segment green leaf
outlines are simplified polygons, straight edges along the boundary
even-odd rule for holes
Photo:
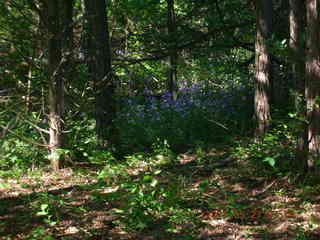
[[[116,209],[118,208],[114,209],[114,212],[117,214],[121,214],[125,213],[125,211],[121,209]]]
[[[275,159],[270,157],[266,157],[263,161],[263,162],[267,162],[270,166],[274,167],[275,165]]]
[[[296,113],[290,113],[288,114],[290,118],[294,118],[298,116],[297,115]]]
[[[143,181],[146,182],[148,182],[152,180],[152,177],[149,175],[147,175],[143,177]]]
[[[158,180],[157,179],[153,179],[150,185],[151,187],[155,187],[158,183]]]
[[[44,211],[50,206],[47,204],[41,204],[41,210]]]

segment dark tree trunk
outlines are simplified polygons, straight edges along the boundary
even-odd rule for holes
[[[291,67],[291,73],[294,89],[294,102],[296,110],[303,119],[306,115],[305,102],[305,59],[303,38],[303,34],[305,31],[303,23],[304,7],[304,0],[290,0],[289,2],[290,10],[289,17],[290,35],[289,44],[291,52],[291,58],[292,62]],[[304,131],[298,137],[298,142],[296,154],[296,161],[294,165],[299,169],[305,170],[307,166],[307,154],[308,144],[307,127],[304,121],[301,121],[301,127]]]
[[[269,128],[271,118],[269,98],[270,96],[271,70],[272,69],[271,62],[271,58],[268,47],[268,41],[270,37],[272,21],[272,14],[270,17],[272,6],[272,1],[268,0],[258,0],[256,3],[257,21],[256,40],[255,49],[256,53],[255,72],[255,100],[254,104],[255,110],[255,118],[257,122],[257,126],[255,132],[256,140],[259,140],[266,132]]]
[[[113,142],[116,136],[115,130],[112,124],[116,113],[115,90],[115,82],[111,67],[111,59],[110,44],[108,26],[107,9],[105,0],[85,0],[85,4],[89,33],[89,55],[88,59],[89,73],[94,83],[95,99],[95,112],[97,139],[104,144],[108,142]]]
[[[74,0],[59,0],[60,6],[60,13],[62,37],[62,59],[63,57],[62,73],[63,79],[64,77],[65,88],[67,88],[72,81],[74,77],[75,70],[74,63],[74,48],[73,35],[74,37],[73,30],[73,16]]]
[[[73,0],[49,0],[45,2],[44,1],[43,10],[44,15],[47,16],[45,24],[48,30],[48,64],[49,106],[49,150],[50,154],[49,156],[52,169],[56,171],[62,166],[62,152],[60,151],[63,147],[64,113],[65,113],[64,94],[64,83],[71,78],[70,71],[72,68],[71,62],[73,49],[72,39],[73,35],[72,27],[73,23],[72,21],[73,9]]]
[[[319,99],[320,95],[320,73],[319,30],[319,25],[318,4],[318,0],[306,0],[306,17],[307,21],[306,34],[306,91],[307,111],[308,133],[308,166],[309,170],[313,170],[315,168],[317,159],[319,161],[320,153],[319,155],[320,147],[320,103]]]
[[[177,96],[178,87],[177,86],[177,64],[178,56],[177,49],[176,28],[175,11],[174,4],[174,0],[167,0],[167,10],[168,14],[167,19],[167,24],[169,39],[169,63],[168,82],[169,90],[172,96],[173,100],[176,100]]]
[[[290,34],[289,45],[291,50],[292,62],[292,77],[293,85],[296,90],[298,94],[304,95],[305,83],[304,79],[305,69],[303,38],[304,27],[303,24],[303,12],[304,7],[303,0],[289,0],[290,8],[289,22],[290,30]]]
[[[52,169],[56,171],[61,167],[61,164],[59,151],[62,147],[62,143],[63,139],[62,135],[63,131],[63,118],[62,120],[64,109],[63,79],[61,76],[61,63],[62,58],[61,47],[61,36],[59,16],[59,0],[49,0],[45,3],[47,4],[47,9],[48,19],[47,23],[48,33],[48,70],[49,98],[49,131],[50,135],[49,146],[49,150],[50,154],[49,157],[51,164]]]

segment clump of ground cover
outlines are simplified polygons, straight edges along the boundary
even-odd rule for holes
[[[133,149],[143,151],[150,148],[151,145],[159,140],[167,140],[170,146],[174,149],[187,148],[199,143],[220,142],[225,139],[234,134],[245,131],[248,122],[247,119],[251,117],[251,108],[248,107],[252,99],[252,94],[249,89],[237,87],[222,89],[216,89],[205,84],[197,83],[189,85],[184,82],[181,84],[177,99],[173,99],[170,93],[154,94],[150,89],[145,89],[145,94],[141,96],[128,97],[122,100],[120,112],[116,121],[117,126],[120,132],[121,146],[126,149]]]
[[[48,172],[32,176],[29,173],[15,181],[0,179],[7,184],[0,186],[2,193],[0,197],[0,236],[9,239],[99,239],[103,238],[118,239],[199,239],[275,239],[319,239],[319,184],[292,184],[290,178],[264,175],[252,164],[247,161],[235,158],[226,165],[216,164],[230,157],[230,145],[208,151],[199,147],[197,151],[177,155],[172,152],[166,142],[154,146],[151,153],[138,153],[128,156],[121,161],[113,160],[106,161],[105,166],[85,168],[64,169],[56,173]]]

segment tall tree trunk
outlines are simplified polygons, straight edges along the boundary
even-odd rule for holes
[[[307,110],[308,132],[308,167],[311,171],[315,168],[316,164],[316,160],[320,159],[320,101],[319,102],[320,94],[320,62],[319,39],[319,25],[318,4],[318,0],[306,0],[306,17],[307,21],[306,32],[306,92]]]
[[[112,123],[115,117],[116,112],[115,91],[115,82],[111,67],[111,59],[110,44],[108,26],[107,9],[105,0],[85,0],[85,4],[89,33],[89,60],[88,58],[89,72],[94,83],[95,97],[95,109],[96,127],[97,137],[100,142],[104,144],[108,141],[112,143],[116,135],[115,130]]]
[[[61,76],[61,62],[62,58],[61,47],[61,36],[59,16],[59,0],[46,0],[47,7],[48,21],[47,20],[48,33],[49,37],[48,42],[48,61],[49,95],[49,134],[50,132],[49,149],[50,153],[49,157],[51,164],[52,169],[56,171],[61,167],[61,164],[59,151],[62,147],[63,123],[63,118],[62,120],[64,109],[63,110],[64,103],[63,84],[63,80]]]
[[[49,150],[50,154],[49,157],[52,169],[56,171],[62,166],[62,154],[60,150],[64,147],[63,144],[64,117],[65,109],[64,85],[66,81],[70,79],[71,75],[70,72],[72,68],[71,63],[73,48],[72,40],[73,36],[72,26],[73,24],[72,20],[73,12],[73,0],[47,0],[44,4],[43,9],[44,15],[47,15],[46,25],[48,30],[48,64],[49,106]]]
[[[289,9],[290,7],[289,19],[290,35],[289,44],[291,52],[292,62],[291,66],[292,78],[294,89],[294,102],[296,110],[297,110],[303,119],[306,115],[305,102],[305,59],[303,39],[303,34],[305,30],[303,25],[304,5],[303,0],[289,0]],[[294,165],[299,169],[306,169],[307,165],[307,158],[308,140],[307,127],[304,121],[301,121],[302,127],[301,125],[302,132],[298,138],[298,142],[296,154],[296,161]]]
[[[289,0],[290,13],[289,18],[290,35],[289,44],[291,51],[293,61],[291,66],[292,76],[293,85],[298,94],[304,95],[305,83],[304,79],[305,69],[304,58],[303,35],[304,30],[303,21],[303,11],[304,7],[303,4],[304,0]]]
[[[272,0],[257,0],[256,2],[257,24],[255,49],[256,53],[255,72],[255,99],[254,103],[255,111],[255,117],[257,122],[257,126],[255,132],[256,141],[265,134],[269,127],[271,118],[270,109],[269,99],[270,93],[271,71],[272,68],[271,63],[271,59],[268,47],[268,41],[270,37],[272,21],[272,14],[270,17],[272,6]]]
[[[177,66],[178,54],[177,52],[176,25],[175,15],[174,0],[167,0],[167,24],[169,39],[169,63],[168,82],[169,90],[172,96],[173,100],[176,100],[177,96],[178,87],[177,86]]]
[[[74,77],[75,70],[74,63],[74,48],[73,35],[74,37],[73,30],[73,16],[74,0],[59,0],[60,6],[60,18],[62,35],[61,39],[62,49],[62,57],[63,65],[61,66],[62,76],[64,79],[65,91],[72,81]]]

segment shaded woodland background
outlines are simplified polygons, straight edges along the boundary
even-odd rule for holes
[[[38,218],[34,233],[26,233],[20,238],[52,235],[55,240],[54,230],[70,212],[63,212],[69,204],[60,191],[52,193],[48,184],[38,196],[36,185],[24,182],[24,178],[31,179],[38,174],[39,181],[56,182],[56,177],[45,175],[50,171],[65,180],[66,189],[94,199],[87,213],[108,203],[121,218],[119,225],[111,223],[130,234],[149,229],[151,225],[169,226],[166,232],[179,233],[168,237],[177,239],[195,239],[199,232],[201,219],[229,218],[241,223],[268,221],[274,225],[267,210],[234,198],[235,190],[227,190],[228,186],[218,184],[217,175],[231,179],[235,173],[239,184],[252,173],[257,178],[244,181],[260,182],[263,190],[249,184],[243,191],[262,204],[255,191],[265,194],[274,187],[303,187],[300,197],[306,192],[317,195],[320,123],[319,14],[318,0],[258,0],[254,1],[176,0],[5,0],[0,3],[0,173],[4,206],[22,202],[24,207],[32,209],[26,220],[34,213]],[[317,237],[316,228],[306,229],[294,228],[294,233],[274,237],[302,236]],[[31,198],[9,201],[10,191],[17,192],[18,197],[26,190]],[[197,219],[187,234],[184,219]],[[205,206],[206,195],[217,205]],[[218,194],[218,199],[212,200],[212,191]],[[201,202],[193,203],[192,193]],[[196,194],[192,191],[191,182],[197,187]],[[10,238],[6,223],[2,227]],[[63,173],[72,176],[68,181]],[[119,206],[111,206],[113,202],[118,202]],[[310,214],[312,221],[318,217]],[[106,188],[112,188],[108,196]],[[100,215],[110,216],[109,212]]]

